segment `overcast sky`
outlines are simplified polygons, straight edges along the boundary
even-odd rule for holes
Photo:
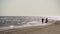
[[[59,14],[59,1],[57,0],[1,0],[0,4],[1,2],[1,10],[0,15],[9,16],[58,16]]]

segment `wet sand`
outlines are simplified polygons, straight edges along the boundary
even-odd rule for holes
[[[9,29],[11,30],[0,31],[0,34],[60,34],[60,22],[57,21],[56,23],[48,26],[42,26],[44,27],[39,26],[33,27],[21,28]]]
[[[60,34],[60,22],[56,22],[56,23],[52,25],[47,27],[40,30],[34,31],[35,32],[26,33],[29,34]]]

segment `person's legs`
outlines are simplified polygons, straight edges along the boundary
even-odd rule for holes
[[[47,17],[46,19],[46,22],[45,23],[49,22],[48,21]]]
[[[43,24],[43,19],[42,22]]]

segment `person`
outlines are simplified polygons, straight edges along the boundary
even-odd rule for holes
[[[42,18],[42,24],[44,22],[44,18]]]
[[[48,19],[47,17],[45,23],[48,23]]]

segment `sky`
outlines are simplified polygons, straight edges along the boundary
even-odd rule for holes
[[[1,9],[0,14],[2,16],[60,16],[59,13],[60,15],[59,10],[60,12],[59,7],[59,0],[0,0],[1,2],[0,1],[1,7],[0,5]]]

